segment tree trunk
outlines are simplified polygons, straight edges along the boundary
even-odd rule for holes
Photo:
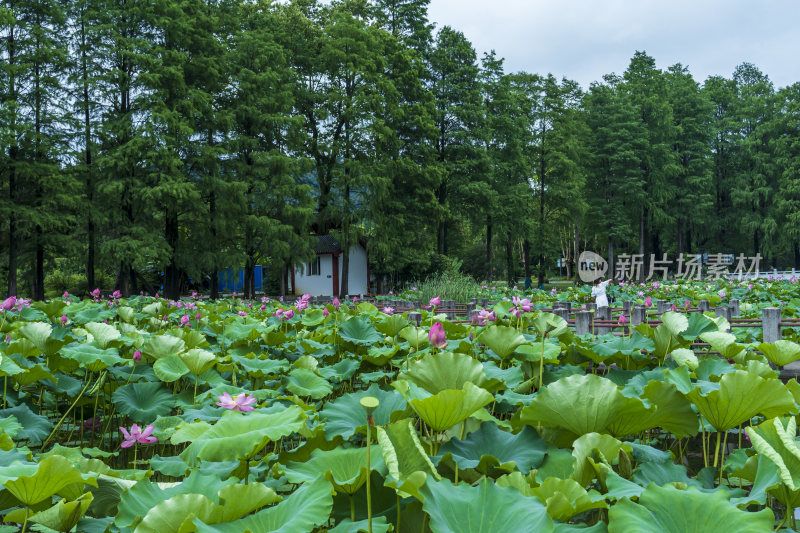
[[[507,232],[506,249],[506,258],[507,268],[506,266],[507,273],[508,287],[510,288],[514,286],[516,282],[515,267],[513,257],[513,247],[512,234],[510,230]]]
[[[342,267],[340,273],[340,296],[343,297],[347,296],[349,292],[349,261],[350,257],[349,249],[342,250]]]
[[[677,222],[677,253],[679,254],[684,253],[683,228],[683,220],[679,218]]]
[[[613,239],[609,238],[608,241],[608,271],[607,276],[609,279],[613,279],[615,274],[614,253],[614,248]]]
[[[42,240],[42,227],[37,225],[36,230],[35,243],[36,241],[35,262],[33,291],[32,298],[37,301],[42,301],[45,299],[44,290],[44,248]]]
[[[644,256],[645,240],[645,216],[644,207],[642,207],[640,211],[639,222],[639,249],[638,253]],[[638,281],[643,281],[644,273],[642,268],[639,271]]]
[[[526,288],[530,288],[531,284],[531,275],[530,252],[530,241],[526,238],[523,242],[523,254],[525,286]]]
[[[284,265],[279,268],[278,274],[280,279],[280,296],[285,296],[287,290],[286,275],[287,277],[286,270],[286,266]]]
[[[574,222],[574,247],[573,260],[576,268],[574,270],[575,281],[579,281],[578,272],[578,263],[580,251],[579,230],[579,223],[577,215]]]
[[[18,291],[17,283],[18,257],[17,229],[15,209],[12,209],[8,217],[9,230],[8,235],[9,246],[8,251],[8,273],[7,296],[16,296]],[[11,206],[17,206],[16,175],[16,166],[18,154],[16,123],[17,106],[13,105],[11,113],[9,128],[9,132],[13,143],[9,148],[10,167],[9,172],[9,200]],[[14,25],[10,25],[7,40],[7,49],[9,70],[8,93],[10,102],[16,103],[17,95],[16,96],[15,70],[16,58]]]
[[[165,214],[165,239],[170,251],[170,260],[165,270],[165,279],[164,283],[165,297],[174,300],[178,300],[180,296],[179,275],[179,270],[177,264],[177,252],[179,236],[178,216],[175,210],[168,208]]]
[[[217,300],[219,297],[219,267],[217,263],[218,252],[217,245],[217,234],[216,219],[217,215],[216,210],[216,195],[214,190],[212,190],[209,199],[209,215],[210,229],[212,237],[212,246],[214,246],[213,252],[212,271],[210,282],[210,296],[212,300]],[[210,132],[208,137],[211,137]]]
[[[486,229],[486,253],[487,275],[487,282],[490,283],[493,281],[492,246],[492,236],[493,229],[492,220],[491,216],[487,216]]]
[[[86,24],[84,11],[81,15],[81,65],[83,88],[84,126],[85,159],[86,171],[86,189],[88,205],[86,210],[87,218],[87,258],[86,269],[87,283],[89,287],[95,286],[95,262],[96,230],[93,218],[94,198],[94,182],[92,170],[91,131],[89,89],[86,42]]]

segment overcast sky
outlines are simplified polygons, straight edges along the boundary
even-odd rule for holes
[[[608,72],[623,73],[636,50],[644,50],[655,59],[659,68],[664,69],[678,61],[689,68],[696,80],[702,81],[712,74],[730,77],[736,65],[745,62],[753,63],[772,80],[777,88],[800,81],[800,0],[435,0],[431,0],[428,17],[440,27],[447,25],[463,32],[477,50],[479,57],[491,49],[504,58],[507,72],[522,70],[533,73],[551,73],[578,81],[585,88]]]

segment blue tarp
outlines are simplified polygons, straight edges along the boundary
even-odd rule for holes
[[[220,292],[242,292],[244,288],[244,267],[237,269],[227,269],[218,273],[219,285]],[[259,292],[263,290],[262,266],[258,265],[254,267],[254,275],[255,291]]]

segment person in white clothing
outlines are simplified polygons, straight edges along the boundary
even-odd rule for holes
[[[594,282],[594,285],[592,289],[591,294],[596,304],[597,308],[606,307],[610,306],[606,292],[606,288],[614,280],[605,280],[604,282],[602,277],[598,277]]]

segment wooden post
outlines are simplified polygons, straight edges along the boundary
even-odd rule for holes
[[[700,300],[698,303],[698,308],[702,313],[706,312],[710,310],[710,304],[708,300]]]
[[[723,317],[730,322],[731,314],[731,310],[729,306],[720,306],[715,308],[715,317]],[[730,326],[727,330],[727,332],[731,332]]]
[[[763,342],[768,343],[774,343],[782,338],[780,323],[781,317],[781,312],[780,308],[772,307],[762,309],[762,332]]]
[[[419,312],[409,312],[408,314],[408,318],[411,323],[418,327],[420,326],[421,320],[421,313]]]
[[[588,311],[577,311],[575,314],[575,326],[576,334],[581,335],[591,333],[592,319],[593,312]]]
[[[740,303],[738,299],[730,299],[731,316],[739,316],[740,314]]]
[[[553,310],[553,313],[558,316],[562,318],[566,321],[569,321],[570,315],[570,311],[563,307],[556,309]]]
[[[644,305],[639,304],[635,305],[631,313],[630,321],[631,327],[634,327],[641,323],[647,323],[647,311]]]
[[[601,321],[610,320],[611,318],[611,310],[609,306],[599,307],[595,312],[595,320]],[[611,332],[611,326],[597,326],[594,331],[599,335],[607,334]]]
[[[657,312],[659,315],[670,310],[671,308],[671,304],[667,301],[663,301],[659,300],[658,302],[657,300]]]
[[[631,311],[632,307],[632,303],[630,300],[626,300],[622,302],[622,306],[623,312],[626,316],[630,316]]]

